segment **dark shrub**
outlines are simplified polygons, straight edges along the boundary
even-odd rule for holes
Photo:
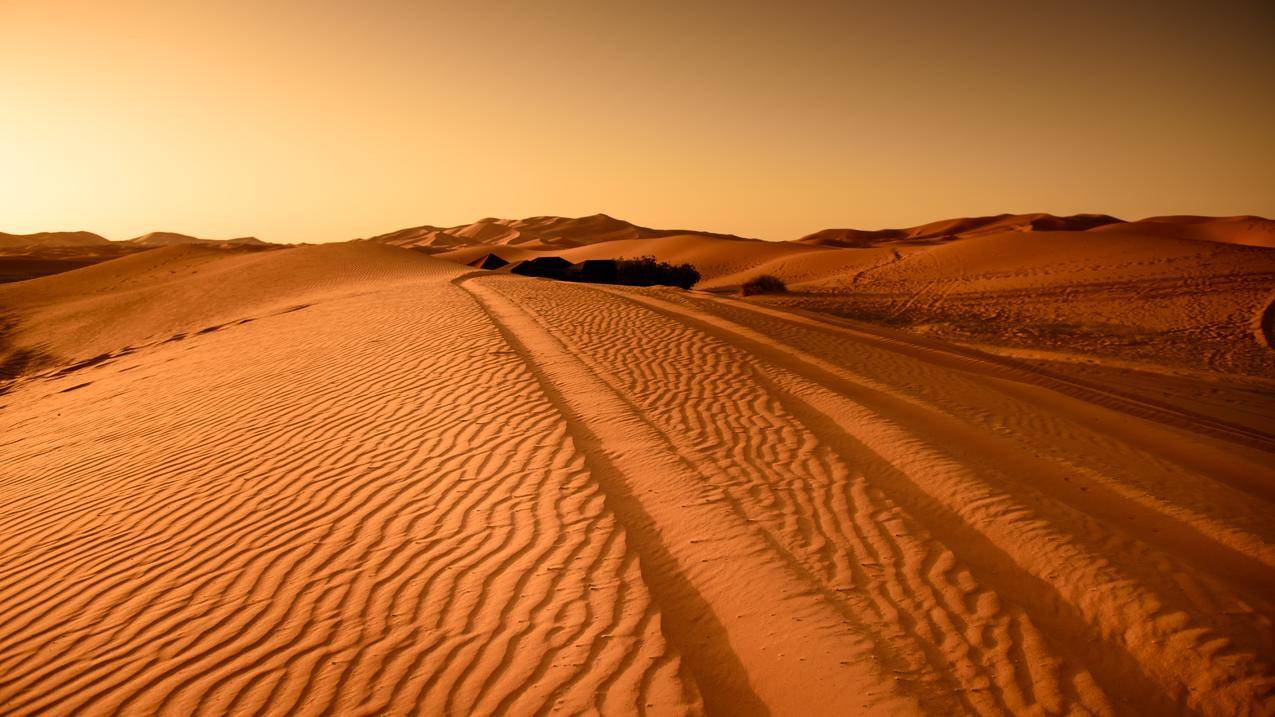
[[[618,282],[619,272],[619,264],[616,260],[603,259],[599,260],[586,260],[580,265],[579,280],[584,282],[613,284]]]
[[[515,274],[569,281],[637,286],[676,286],[687,290],[701,279],[699,272],[690,264],[675,265],[658,261],[653,257],[648,256],[635,259],[609,259],[587,260],[579,264],[573,264],[565,259],[550,256],[531,259],[517,264],[509,270]]]
[[[658,285],[673,286],[688,289],[700,280],[700,274],[692,265],[687,263],[676,265],[657,261],[654,257],[646,256],[635,259],[617,261],[617,276],[616,283],[633,286],[653,286]]]
[[[744,283],[741,288],[742,292],[745,296],[760,294],[785,293],[787,289],[785,282],[781,279],[772,275],[763,274],[755,277]]]
[[[561,279],[567,278],[575,265],[563,258],[550,256],[537,258],[520,262],[510,269],[511,273],[527,276]]]

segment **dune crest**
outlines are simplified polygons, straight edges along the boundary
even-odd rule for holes
[[[250,237],[227,240],[210,240],[167,232],[155,232],[125,241],[111,241],[91,232],[50,232],[22,235],[0,233],[0,284],[26,280],[68,271],[159,247],[197,244],[207,246],[226,248],[251,247],[265,249],[279,246]]]
[[[471,224],[447,228],[424,226],[401,230],[371,237],[362,241],[437,251],[476,246],[497,247],[515,247],[519,249],[560,249],[611,241],[638,239],[687,234],[724,238],[739,238],[729,235],[679,230],[660,230],[640,226],[602,214],[576,218],[543,216],[512,220],[508,219],[485,218]]]
[[[944,220],[906,229],[860,230],[854,229],[828,229],[805,236],[797,242],[825,246],[864,248],[883,246],[925,245],[941,241],[948,241],[1006,231],[1083,231],[1102,226],[1124,223],[1114,217],[1098,214],[1085,214],[1069,216],[1058,216],[1042,213],[1016,215],[1006,214],[991,216]]]
[[[195,244],[206,245],[246,245],[263,246],[269,244],[255,237],[242,237],[223,240],[204,239],[172,232],[151,232],[129,240],[129,243],[152,247]]]
[[[11,251],[16,250],[29,250],[48,247],[101,246],[109,243],[107,239],[91,232],[83,231],[73,232],[42,232],[30,234],[11,234],[0,232],[0,249]]]

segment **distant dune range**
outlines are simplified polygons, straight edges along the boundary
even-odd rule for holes
[[[456,228],[421,227],[348,243],[289,248],[151,237],[152,245],[86,267],[0,285],[0,713],[20,715],[141,714],[669,714],[772,715],[1269,714],[1275,711],[1275,378],[1275,249],[1268,219],[1001,216],[882,231],[827,230],[793,243],[644,228],[602,216],[484,221]],[[644,256],[694,264],[705,277],[696,291],[558,282],[469,267],[493,254],[512,262],[543,255],[578,260]],[[761,272],[783,278],[790,292],[743,298],[735,289]],[[75,245],[0,234],[4,246],[68,250]],[[82,246],[116,246],[76,232]]]
[[[210,240],[169,232],[153,232],[125,241],[111,241],[91,232],[78,231],[74,232],[45,232],[25,235],[0,233],[0,284],[54,274],[162,246],[197,244],[210,246],[233,247],[249,246],[263,248],[276,246],[252,237],[245,237],[226,240]]]

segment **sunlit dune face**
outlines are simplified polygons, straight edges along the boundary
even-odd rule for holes
[[[574,2],[478,8],[446,3],[118,3],[11,0],[0,7],[0,231],[89,229],[117,239],[161,229],[208,236],[255,235],[277,241],[333,241],[426,222],[454,226],[483,216],[584,215],[603,210],[648,225],[704,228],[785,240],[828,226],[909,226],[938,217],[1017,211],[1098,211],[1130,217],[1170,213],[1271,215],[1275,168],[1275,103],[1268,85],[1275,63],[1266,43],[1274,25],[1269,2],[1236,3],[1224,8],[1185,3],[1158,4],[1152,9],[994,4],[973,9],[930,1],[887,10],[829,2],[782,8],[759,3],[655,4],[629,9]]]

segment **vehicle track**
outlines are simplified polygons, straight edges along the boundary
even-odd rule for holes
[[[573,357],[630,399],[737,508],[767,530],[775,550],[803,567],[799,574],[873,641],[883,664],[907,664],[899,689],[930,711],[945,709],[986,714],[1069,710],[1228,713],[1253,709],[1271,701],[1270,593],[1273,556],[1265,519],[1271,508],[1227,476],[1262,475],[1261,464],[1239,457],[1226,464],[1226,447],[1212,446],[1212,475],[1156,454],[1157,440],[1178,440],[1175,428],[1138,425],[1144,440],[1124,440],[1128,432],[1101,430],[1127,420],[1066,390],[1027,382],[998,366],[917,359],[914,350],[849,341],[843,333],[676,291],[549,285],[495,277],[471,282],[529,315]],[[888,363],[896,373],[870,379],[861,372]],[[1201,511],[1203,489],[1215,505]]]

